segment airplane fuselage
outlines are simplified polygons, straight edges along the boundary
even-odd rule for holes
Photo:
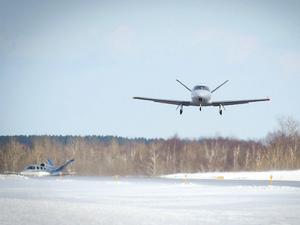
[[[59,175],[59,173],[55,174],[55,167],[44,163],[40,164],[32,164],[28,166],[20,173],[21,175],[30,176],[42,176],[55,175]]]
[[[200,106],[204,106],[209,103],[211,102],[211,93],[208,87],[206,86],[200,85],[202,86],[195,86],[191,92],[191,97],[193,105]]]

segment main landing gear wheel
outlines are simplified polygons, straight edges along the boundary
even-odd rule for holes
[[[221,116],[223,112],[222,108],[225,109],[224,106],[220,105],[219,106],[219,113]]]
[[[182,115],[183,111],[183,105],[180,105],[180,115]]]

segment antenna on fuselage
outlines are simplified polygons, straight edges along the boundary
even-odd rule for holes
[[[222,86],[230,80],[227,80],[213,90],[210,92],[213,93],[214,92]]]
[[[176,80],[176,81],[186,88],[188,90],[191,92],[192,92],[192,90],[180,81],[177,79]]]

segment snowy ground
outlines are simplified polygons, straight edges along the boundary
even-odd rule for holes
[[[213,179],[240,180],[268,180],[272,179],[274,181],[300,181],[300,170],[293,170],[291,171],[274,171],[252,172],[215,172],[201,173],[197,173],[183,174],[185,173],[175,174],[165,175],[161,177],[176,179]]]
[[[122,225],[120,224],[136,225],[199,224],[236,224],[240,225],[247,224],[296,224],[300,224],[300,182],[293,182],[275,181],[272,186],[268,185],[268,181],[248,181],[242,180],[238,181],[222,180],[189,180],[153,178],[135,178],[71,177],[55,177],[31,178],[9,175],[0,175],[0,225],[45,225],[52,224],[67,225],[85,224]]]

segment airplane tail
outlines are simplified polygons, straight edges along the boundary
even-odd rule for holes
[[[54,166],[53,161],[51,159],[47,159],[47,163],[52,166]]]
[[[62,166],[58,167],[56,171],[58,172],[64,170],[68,165],[74,161],[74,159],[70,159],[72,160],[67,160]]]

